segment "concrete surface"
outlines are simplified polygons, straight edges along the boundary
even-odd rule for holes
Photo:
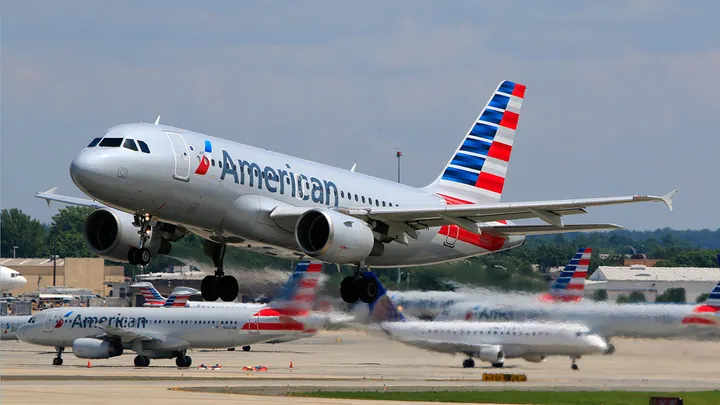
[[[152,360],[150,368],[143,369],[132,367],[134,353],[103,360],[93,360],[89,369],[86,360],[76,358],[72,353],[64,353],[64,366],[52,367],[53,350],[20,342],[0,342],[0,380],[0,401],[4,404],[49,403],[60,404],[127,404],[129,399],[140,398],[155,404],[220,403],[235,401],[258,400],[268,404],[281,403],[367,403],[363,401],[322,400],[309,398],[259,397],[220,393],[193,392],[203,387],[218,387],[251,394],[276,395],[291,390],[341,389],[397,390],[466,389],[637,390],[705,390],[720,389],[720,342],[653,340],[612,340],[617,349],[616,354],[586,357],[579,360],[580,371],[571,371],[568,358],[550,358],[542,363],[529,363],[522,360],[507,360],[504,370],[494,369],[482,363],[474,369],[462,369],[463,357],[431,353],[355,331],[322,332],[314,338],[283,344],[253,346],[251,352],[196,350],[188,354],[194,359],[191,369],[177,369],[173,360]],[[525,373],[529,380],[523,383],[494,383],[481,381],[483,372]],[[266,365],[269,372],[242,372],[243,365]],[[224,369],[217,371],[196,370],[196,366],[202,363],[208,365],[221,364]],[[190,386],[192,392],[182,391]]]

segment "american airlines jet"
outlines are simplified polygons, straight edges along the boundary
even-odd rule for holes
[[[26,278],[21,275],[18,271],[2,266],[0,266],[0,292],[5,293],[18,288],[24,286],[27,282]]]
[[[101,257],[145,266],[153,255],[168,254],[172,243],[190,232],[205,238],[204,250],[217,267],[214,275],[205,277],[200,288],[205,301],[233,301],[238,293],[237,280],[223,271],[223,259],[227,244],[271,255],[296,259],[308,257],[330,263],[356,265],[355,274],[344,279],[339,289],[345,302],[371,302],[377,297],[377,284],[362,276],[362,268],[428,265],[501,251],[523,245],[526,235],[616,229],[614,224],[564,224],[563,216],[586,213],[587,207],[653,201],[664,202],[670,210],[675,191],[661,197],[644,195],[617,197],[500,203],[526,86],[505,80],[496,89],[435,180],[425,187],[418,188],[167,125],[138,123],[115,126],[91,141],[70,163],[70,174],[75,185],[93,200],[62,196],[53,189],[36,196],[47,200],[97,207],[85,223],[85,238],[91,250]],[[538,217],[544,225],[519,225],[510,221]]]

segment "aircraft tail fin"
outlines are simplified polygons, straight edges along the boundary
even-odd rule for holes
[[[449,203],[493,203],[499,201],[502,194],[517,127],[519,115],[525,95],[526,86],[515,82],[502,81],[467,133],[438,178],[424,189],[444,197]]]
[[[568,302],[569,301],[580,301],[584,295],[585,283],[592,253],[592,248],[580,248],[563,270],[559,277],[552,284],[549,293],[544,296],[547,300]]]
[[[387,293],[387,291],[375,274],[371,272],[363,272],[361,277],[371,279],[375,281],[378,287],[377,298],[374,302],[368,304],[369,310],[369,319],[370,323],[392,322],[404,321],[405,319],[395,303]]]
[[[140,292],[143,296],[146,305],[155,306],[160,306],[165,304],[166,298],[159,293],[152,283],[148,282],[140,282],[132,285],[131,287],[135,287],[139,289]]]
[[[322,262],[308,261],[300,261],[289,279],[278,291],[269,306],[276,310],[282,310],[286,313],[300,314],[306,313],[312,309],[317,299],[317,294],[319,289],[322,266]]]
[[[178,287],[173,290],[171,294],[165,301],[163,307],[186,307],[189,297],[192,295],[200,294],[198,290],[187,287]]]

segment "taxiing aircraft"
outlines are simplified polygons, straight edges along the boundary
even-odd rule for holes
[[[0,266],[0,292],[5,293],[18,288],[24,286],[27,282],[26,278],[21,275],[18,271],[2,266]]]
[[[288,335],[299,334],[314,330],[324,320],[316,318],[310,310],[316,297],[321,264],[305,261],[298,264],[295,272],[297,285],[261,310],[237,308],[165,308],[83,307],[46,310],[34,316],[16,331],[20,340],[33,344],[56,347],[57,354],[52,365],[63,365],[62,355],[65,347],[72,347],[76,357],[91,359],[102,359],[122,355],[125,349],[133,350],[137,355],[134,361],[135,366],[147,367],[151,359],[176,358],[177,367],[190,367],[191,359],[186,353],[189,348],[223,348],[249,345],[283,338]]]
[[[18,340],[16,332],[18,328],[28,322],[31,316],[0,316],[0,340]]]
[[[297,259],[309,257],[328,263],[357,265],[355,274],[344,279],[339,289],[345,302],[373,302],[378,289],[372,280],[361,277],[363,267],[390,267],[426,265],[497,252],[523,245],[526,235],[617,229],[616,224],[564,224],[563,216],[586,213],[588,207],[655,201],[664,202],[671,211],[674,191],[662,197],[648,195],[500,203],[526,86],[515,82],[502,81],[435,180],[426,187],[418,188],[158,123],[149,124],[124,124],[110,128],[87,145],[70,163],[70,174],[75,185],[93,200],[56,195],[56,187],[36,196],[46,200],[97,207],[84,224],[85,239],[93,253],[108,259],[146,265],[153,255],[170,253],[171,243],[191,232],[204,238],[204,252],[211,257],[217,270],[202,281],[201,292],[205,301],[233,301],[238,293],[237,279],[224,273],[223,259],[227,244],[278,257]],[[543,220],[545,225],[519,225],[510,221],[533,218]]]
[[[412,321],[406,320],[395,304],[387,295],[381,284],[377,280],[379,287],[379,299],[370,305],[370,321],[377,324],[381,332],[397,341],[428,350],[451,354],[462,353],[469,357],[463,363],[463,367],[475,367],[474,358],[491,363],[493,367],[502,367],[506,358],[521,358],[533,362],[541,362],[548,356],[569,356],[572,360],[572,369],[577,370],[576,360],[584,355],[599,354],[607,350],[607,343],[599,336],[592,333],[586,325],[570,323],[530,322],[518,322]],[[375,277],[370,273],[366,273],[366,277]]]

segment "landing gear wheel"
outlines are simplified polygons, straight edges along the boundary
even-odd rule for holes
[[[576,371],[580,370],[579,369],[577,364],[572,364],[571,369]]]
[[[467,359],[462,362],[463,368],[473,368],[475,367],[475,363],[473,359]]]
[[[504,364],[503,362],[495,362],[491,363],[492,367],[497,368],[501,368],[505,365]]]
[[[354,303],[358,301],[359,297],[359,292],[355,284],[355,276],[348,276],[343,279],[341,283],[340,289],[341,297],[345,302],[350,303]]]
[[[242,349],[243,351],[247,352],[251,350],[251,346],[247,345],[248,346],[243,346]]]
[[[61,358],[54,358],[52,362],[52,365],[57,366],[61,366],[63,363],[63,359]]]
[[[137,261],[139,265],[144,266],[148,265],[151,259],[151,255],[149,249],[145,248],[140,248],[142,249],[137,250],[136,257],[136,261]]]
[[[218,295],[217,281],[217,277],[208,275],[208,276],[204,277],[201,283],[201,292],[203,300],[212,302],[217,300],[219,296]]]
[[[235,277],[231,276],[223,276],[216,281],[216,286],[220,299],[227,302],[234,301],[237,297],[239,289],[238,287],[238,283]]]
[[[178,356],[176,359],[176,363],[177,367],[185,368],[190,367],[190,366],[192,362],[191,358],[188,356]]]
[[[133,247],[129,249],[128,254],[128,261],[130,265],[138,265],[137,256],[138,249],[134,247]]]
[[[237,349],[234,347],[230,347],[232,348],[228,348],[227,351],[234,351]]]
[[[605,353],[605,354],[610,355],[614,354],[615,352],[615,346],[612,344],[608,344],[608,347]]]
[[[144,356],[136,356],[134,359],[134,365],[137,367],[148,367],[150,363],[150,359],[148,357]]]
[[[356,290],[359,286],[359,297],[362,302],[367,303],[373,303],[377,298],[378,290],[378,286],[375,280],[366,278],[364,278],[354,283]]]

